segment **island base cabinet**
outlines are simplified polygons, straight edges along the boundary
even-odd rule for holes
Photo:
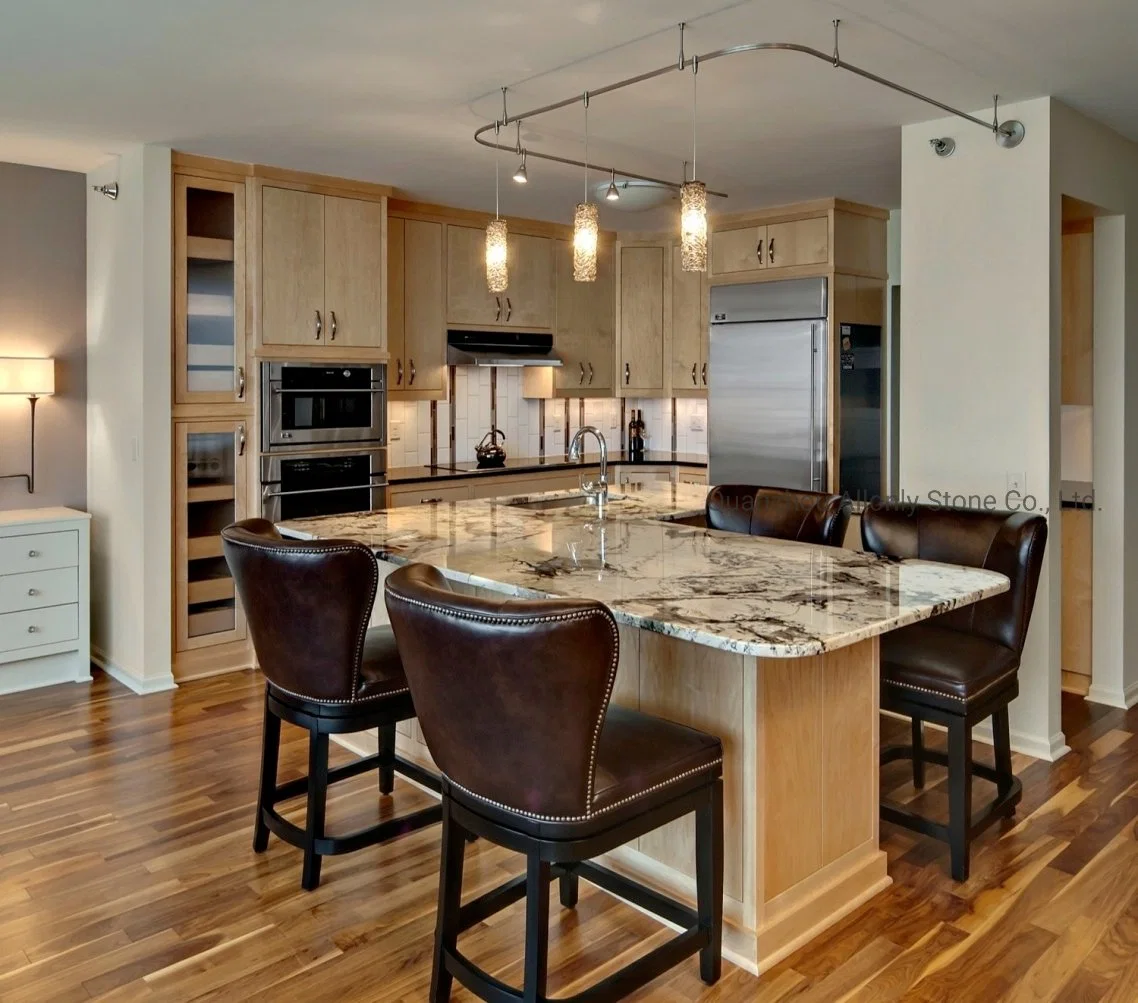
[[[620,624],[621,655],[611,702],[719,735],[724,748],[724,957],[754,973],[765,971],[834,924],[890,884],[878,829],[879,649],[877,637],[818,656],[782,659],[754,658]],[[695,904],[695,818],[684,818],[640,838],[601,859],[608,867],[680,899]],[[412,761],[434,768],[417,721],[398,725],[397,750]],[[374,752],[379,745],[373,733],[346,739],[356,753]],[[452,581],[455,591],[499,598],[502,594]]]

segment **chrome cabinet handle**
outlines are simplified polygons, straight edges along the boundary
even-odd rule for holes
[[[416,375],[416,368],[412,357],[408,359],[409,366],[409,374],[408,387],[413,386]]]
[[[693,363],[691,374],[692,381],[694,386],[698,386],[697,371],[698,365],[695,361]]]
[[[707,385],[707,362],[702,363],[702,381],[705,386]]]
[[[758,263],[761,266],[763,263],[763,241],[760,237],[756,248]]]
[[[243,456],[245,452],[247,441],[246,425],[242,423],[237,426],[237,456]]]
[[[768,248],[768,264],[773,266],[775,259],[775,244],[773,236],[769,241]]]
[[[337,319],[334,311],[330,311],[330,340],[334,342],[337,332]]]
[[[499,322],[501,320],[502,306],[501,297],[497,296],[495,297],[497,308],[495,322]]]
[[[584,385],[585,379],[586,374],[584,364],[583,362],[579,362],[580,376],[579,381],[579,385]]]
[[[401,358],[397,360],[397,381],[396,379],[397,386],[402,384],[403,376],[403,363]]]
[[[40,552],[34,549],[28,551],[28,558],[36,558],[40,556]]]
[[[245,368],[241,366],[237,368],[237,399],[244,400],[246,392],[246,381]]]
[[[34,625],[29,625],[27,629],[28,634],[35,633],[39,631],[38,627]]]
[[[28,596],[32,597],[36,596],[40,594],[39,590],[35,588],[29,588],[27,592]]]
[[[320,340],[322,334],[323,324],[320,311],[316,309],[315,314],[315,339]]]
[[[445,500],[441,497],[436,497],[432,498],[423,498],[420,500],[420,504],[427,504],[440,503]]]
[[[626,385],[630,385],[630,364],[626,362],[624,367],[625,371],[625,381]]]
[[[594,368],[590,361],[588,364],[589,373],[588,380],[588,385],[592,385],[594,377]]]
[[[506,322],[510,321],[512,314],[512,304],[510,298],[506,296],[507,311],[506,318]]]

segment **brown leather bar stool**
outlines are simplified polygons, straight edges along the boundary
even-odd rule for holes
[[[1023,787],[1012,772],[1008,707],[1018,694],[1018,670],[1040,575],[1047,534],[1046,520],[1040,515],[1002,511],[961,510],[919,505],[908,507],[868,507],[861,517],[862,541],[867,551],[899,558],[912,558],[987,569],[1009,577],[1010,591],[881,636],[881,707],[912,718],[912,746],[892,746],[881,751],[881,763],[911,758],[915,788],[923,788],[925,761],[949,767],[949,824],[936,823],[901,806],[882,800],[881,818],[949,843],[953,880],[964,881],[969,877],[970,841],[999,819],[1014,815]],[[971,760],[972,727],[992,716],[995,768]],[[997,784],[997,797],[973,816],[971,809],[973,773]],[[923,720],[944,725],[948,731],[948,755],[923,748]]]
[[[253,846],[258,854],[266,849],[270,832],[304,851],[302,887],[309,891],[319,884],[322,856],[352,852],[440,821],[443,809],[437,805],[342,836],[325,834],[325,808],[328,784],[378,768],[380,793],[391,794],[396,771],[433,791],[440,791],[439,778],[395,755],[395,723],[415,717],[415,709],[390,627],[367,628],[380,579],[376,560],[369,548],[351,541],[302,542],[282,539],[271,522],[251,518],[222,530],[223,546],[249,626],[257,658],[267,680],[260,782]],[[309,730],[309,775],[280,785],[276,782],[281,720]],[[329,735],[378,728],[381,743],[378,753],[329,770]],[[285,820],[275,807],[281,801],[307,793],[306,825],[303,829]]]
[[[850,517],[850,501],[842,496],[810,491],[743,485],[720,485],[708,492],[705,509],[707,526],[713,529],[837,547],[842,546]]]
[[[624,997],[697,952],[702,979],[710,985],[719,979],[722,917],[722,747],[719,738],[609,704],[617,668],[619,640],[613,615],[601,603],[572,600],[490,600],[453,593],[438,570],[422,564],[403,567],[386,579],[386,600],[426,742],[442,774],[443,802],[442,865],[430,1001],[448,1001],[453,977],[482,1000],[545,1002],[550,880],[559,877],[562,906],[575,906],[579,876],[684,929],[682,933],[582,993],[564,999],[607,1003]],[[696,812],[697,911],[587,861],[690,812]],[[506,986],[456,950],[458,934],[523,897],[527,900],[523,990]],[[526,874],[462,906],[464,834],[472,833],[527,856]]]

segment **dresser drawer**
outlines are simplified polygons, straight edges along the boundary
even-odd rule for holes
[[[33,534],[0,538],[0,575],[73,567],[78,566],[78,532],[71,530],[58,532]]]
[[[0,614],[74,603],[78,602],[78,572],[76,568],[62,568],[52,570],[0,576]]]
[[[71,604],[32,610],[0,614],[0,651],[11,651],[78,639],[78,604]]]

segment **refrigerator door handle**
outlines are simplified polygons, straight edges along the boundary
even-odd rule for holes
[[[817,387],[814,375],[816,371],[816,355],[818,350],[817,339],[817,324],[811,323],[811,367],[812,371],[810,382],[810,441],[809,445],[810,463],[810,478],[812,490],[819,490],[816,460],[818,431],[817,426]]]

